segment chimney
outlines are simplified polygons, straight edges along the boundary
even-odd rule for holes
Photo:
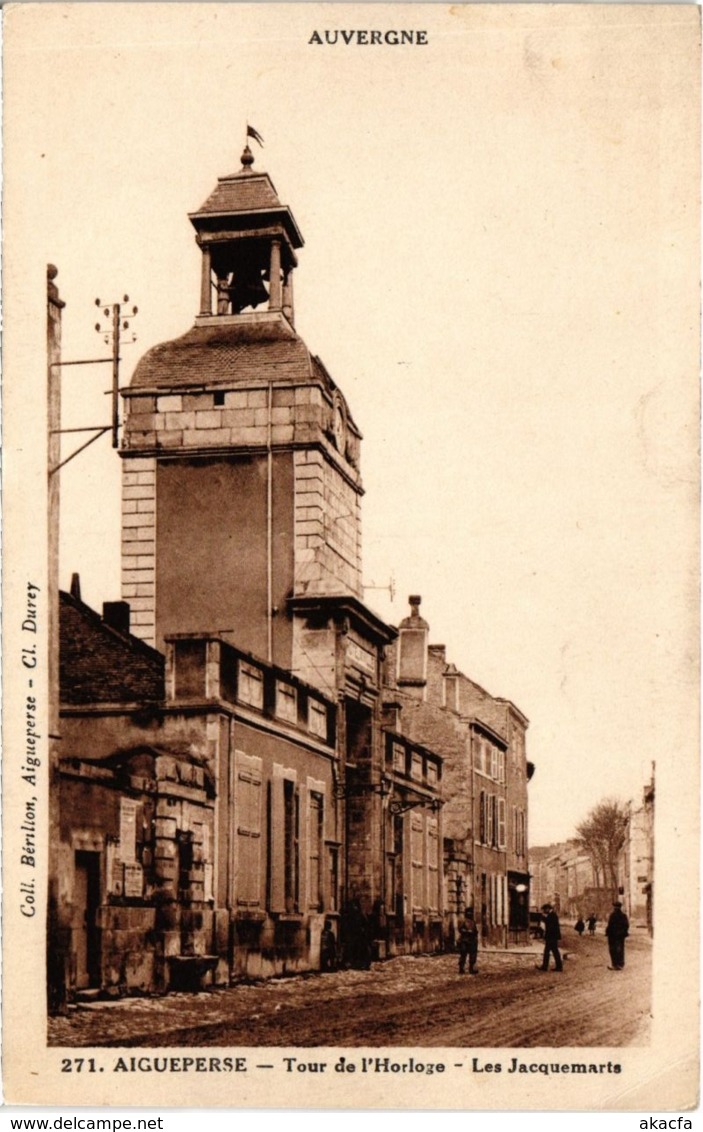
[[[81,596],[80,577],[78,573],[74,572],[71,577],[70,594],[76,601],[82,601]]]
[[[420,595],[412,595],[408,598],[411,609],[410,615],[400,623],[397,649],[398,659],[398,686],[424,690],[427,680],[427,655],[429,628],[428,623],[419,615]]]
[[[103,602],[103,609],[102,618],[105,624],[123,635],[129,635],[130,631],[130,607],[129,603],[122,601]]]

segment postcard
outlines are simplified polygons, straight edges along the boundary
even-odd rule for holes
[[[23,3],[4,8],[4,1085],[9,1104],[240,1108],[688,1110],[698,1102],[698,995],[699,9],[688,5]]]

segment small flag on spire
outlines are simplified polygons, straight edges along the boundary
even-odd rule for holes
[[[246,133],[247,138],[251,137],[252,138],[257,141],[259,145],[263,147],[264,143],[262,137],[255,128],[247,124]]]

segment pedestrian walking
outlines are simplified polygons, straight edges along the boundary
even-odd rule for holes
[[[585,930],[585,924],[583,919],[580,915],[575,925],[575,929],[580,938]]]
[[[545,917],[544,922],[544,937],[545,945],[542,965],[538,969],[544,971],[549,970],[549,956],[553,955],[555,963],[555,970],[559,972],[563,971],[563,964],[558,945],[561,938],[559,919],[551,904],[547,903],[541,907]]]
[[[320,970],[324,972],[330,972],[337,969],[337,943],[331,920],[326,919],[323,930],[321,934],[320,947]]]
[[[625,963],[625,940],[629,932],[629,919],[622,910],[622,905],[621,901],[614,901],[613,910],[609,918],[606,930],[612,970],[623,970]]]
[[[588,918],[588,930],[590,935],[593,936],[595,933],[597,921],[596,913],[592,912]]]
[[[473,908],[467,908],[463,919],[460,923],[458,931],[459,941],[459,974],[465,974],[467,956],[469,960],[469,974],[478,974],[476,966],[478,949],[478,926],[474,918]]]

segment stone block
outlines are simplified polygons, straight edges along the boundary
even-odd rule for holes
[[[243,408],[241,409],[226,409],[221,413],[222,426],[234,429],[239,429],[255,425],[255,410],[251,409]]]
[[[137,511],[140,513],[149,513],[155,511],[155,499],[153,495],[149,498],[141,499],[137,501]]]
[[[122,513],[125,514],[136,512],[137,508],[137,501],[129,499],[124,499],[122,503]]]
[[[218,410],[210,410],[208,411],[197,411],[195,414],[195,426],[196,430],[205,430],[222,428],[222,413]]]
[[[180,413],[169,413],[165,414],[165,428],[172,431],[182,429],[191,428],[195,426],[195,420],[196,414],[193,412],[182,412]]]
[[[155,461],[153,457],[129,457],[124,460],[125,476],[138,473],[147,472],[154,472],[155,466]]]
[[[156,396],[146,395],[138,395],[140,396],[130,397],[127,402],[127,413],[131,415],[131,413],[148,413],[157,411],[156,400]]]
[[[246,408],[248,404],[248,394],[246,391],[238,390],[225,393],[225,409],[231,409],[242,410]]]
[[[255,426],[268,426],[269,418],[269,412],[267,408],[258,408],[254,410],[254,422]]]
[[[286,406],[291,406],[295,404],[295,395],[296,391],[294,387],[287,387],[283,388],[274,388],[272,402],[274,409]]]
[[[156,446],[156,431],[128,431],[125,438],[128,447],[135,448],[152,448]]]
[[[266,427],[253,427],[235,431],[245,434],[243,441],[238,441],[238,443],[243,443],[250,446],[257,446],[266,444],[267,440],[268,432]]]
[[[275,425],[272,429],[272,442],[278,444],[289,444],[293,442],[294,436],[294,430],[292,425]]]
[[[130,573],[136,569],[138,561],[137,556],[128,555],[124,555],[122,559],[123,579],[126,573]]]
[[[230,443],[230,430],[225,428],[212,428],[202,429],[198,428],[188,433],[188,446],[202,447],[228,446]]]
[[[132,611],[131,622],[132,626],[140,626],[143,628],[150,626],[153,628],[154,622],[153,601],[151,611],[141,610]]]
[[[136,482],[141,485],[155,484],[156,475],[154,467],[151,471],[137,472],[136,475]]]
[[[299,386],[295,388],[295,405],[306,405],[310,403],[310,398],[312,387],[310,386]]]
[[[149,485],[142,485],[137,484],[133,485],[125,485],[123,488],[123,500],[139,499],[150,498],[154,498],[154,487]]]
[[[162,395],[158,397],[157,406],[158,413],[175,412],[181,412],[183,408],[183,400],[182,395],[170,394],[168,395]]]
[[[293,410],[289,407],[273,407],[271,411],[271,419],[273,425],[290,425],[293,420]]]
[[[141,611],[152,611],[152,615],[153,617],[154,602],[152,597],[133,597],[130,601],[131,610],[135,613]]]
[[[267,398],[268,394],[266,389],[259,389],[255,390],[249,390],[247,393],[247,406],[255,409],[265,407],[267,403]]]
[[[175,839],[177,825],[175,816],[170,816],[166,817],[157,817],[155,820],[154,834],[157,839]]]
[[[158,438],[158,442],[161,447],[166,448],[180,447],[183,443],[183,432],[181,431],[166,430],[160,433]]]
[[[132,513],[125,513],[122,518],[122,523],[123,533],[128,528],[137,528],[144,524],[143,516],[136,512]]]
[[[147,526],[145,525],[137,528],[140,541],[153,541],[154,531],[154,526],[152,524]],[[143,524],[145,523],[147,516],[143,514],[139,514],[138,517]]]

